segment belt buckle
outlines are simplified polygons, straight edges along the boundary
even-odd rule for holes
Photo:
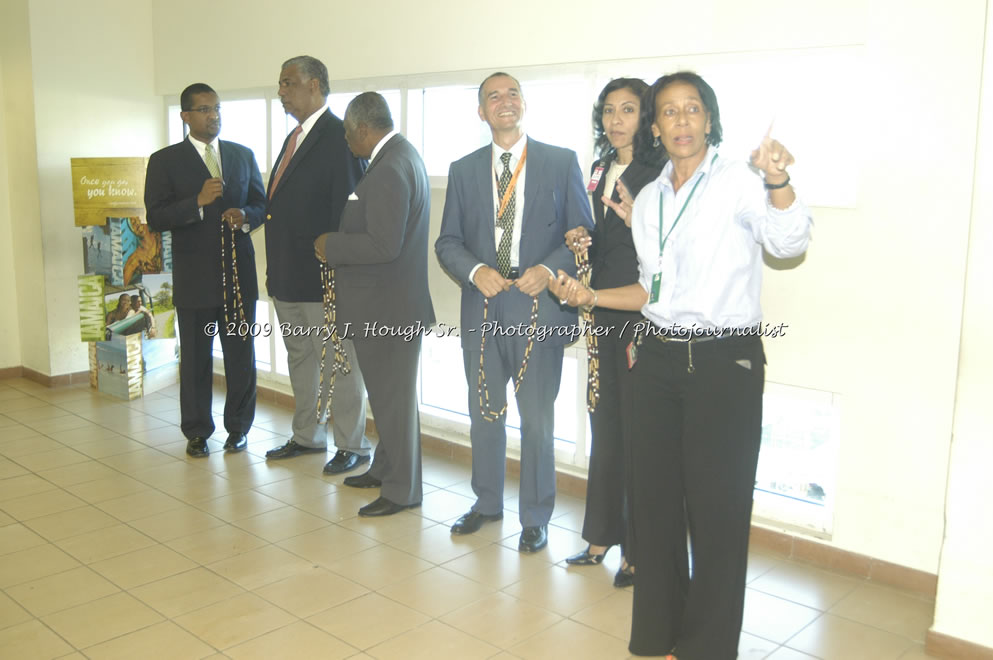
[[[659,334],[655,336],[663,343],[690,343],[693,339],[692,334],[689,334],[685,337],[675,337],[663,334]]]
[[[519,268],[516,267],[509,269],[506,279],[514,280],[519,279],[520,275]]]

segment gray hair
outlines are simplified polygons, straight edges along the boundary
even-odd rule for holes
[[[320,91],[323,97],[327,97],[330,93],[329,76],[327,68],[320,60],[311,56],[304,55],[291,58],[282,64],[282,68],[284,69],[290,66],[297,66],[302,78],[306,80],[315,79],[319,80]]]
[[[349,104],[346,110],[345,119],[354,125],[365,124],[371,129],[379,131],[388,131],[393,130],[394,124],[387,101],[383,96],[375,92],[365,92],[355,97]]]

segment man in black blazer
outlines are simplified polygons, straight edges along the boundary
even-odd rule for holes
[[[212,366],[213,336],[219,333],[224,359],[227,390],[223,421],[229,435],[223,447],[227,451],[242,451],[247,445],[246,435],[254,419],[256,399],[256,374],[253,339],[246,330],[255,320],[255,308],[258,294],[253,245],[248,231],[261,225],[265,198],[259,169],[251,150],[241,145],[217,139],[221,128],[219,99],[214,90],[201,82],[186,87],[181,96],[181,117],[190,129],[188,139],[152,154],[147,167],[144,197],[149,227],[156,231],[172,231],[174,300],[181,348],[180,375],[181,429],[188,440],[187,454],[195,458],[209,455],[206,439],[215,431],[211,412],[213,371]],[[239,305],[243,309],[246,326],[233,326]],[[233,284],[237,275],[241,297]],[[231,258],[237,254],[237,268]]]
[[[321,233],[338,230],[343,207],[362,174],[362,165],[347,149],[342,122],[325,107],[330,90],[327,69],[318,59],[303,55],[284,62],[279,79],[279,95],[285,111],[301,123],[284,142],[269,182],[265,227],[267,266],[267,290],[275,305],[287,352],[290,379],[295,401],[291,440],[267,453],[268,460],[284,459],[307,453],[325,453],[327,448],[327,427],[317,419],[318,397],[326,398],[334,354],[329,343],[323,388],[320,381],[320,362],[324,338],[318,330],[325,322],[320,265],[314,254],[313,242]],[[364,382],[351,340],[344,340],[352,371],[337,374],[331,408],[337,453],[324,467],[325,474],[342,473],[369,461],[371,446],[365,435]]]
[[[313,244],[317,257],[334,267],[338,286],[338,320],[353,327],[354,343],[364,374],[379,437],[373,464],[365,474],[344,479],[344,485],[362,488],[381,487],[381,497],[358,510],[361,516],[387,516],[420,505],[422,497],[420,431],[417,395],[417,367],[423,333],[433,325],[435,318],[428,287],[427,263],[430,210],[430,184],[423,161],[413,146],[395,130],[387,101],[378,93],[368,92],[355,97],[345,113],[345,136],[352,153],[371,162],[345,207],[339,231],[323,235]]]

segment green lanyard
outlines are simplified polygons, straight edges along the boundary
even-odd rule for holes
[[[664,196],[660,191],[659,208],[659,234],[660,242],[659,265],[661,266],[662,255],[669,236],[676,227],[693,196],[698,186],[704,177],[702,172],[684,203],[670,230],[663,235],[663,218]],[[711,167],[718,156],[716,153],[711,161]]]

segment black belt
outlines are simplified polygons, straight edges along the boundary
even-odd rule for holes
[[[519,279],[520,275],[519,267],[512,267],[507,274],[506,279],[514,280]]]

